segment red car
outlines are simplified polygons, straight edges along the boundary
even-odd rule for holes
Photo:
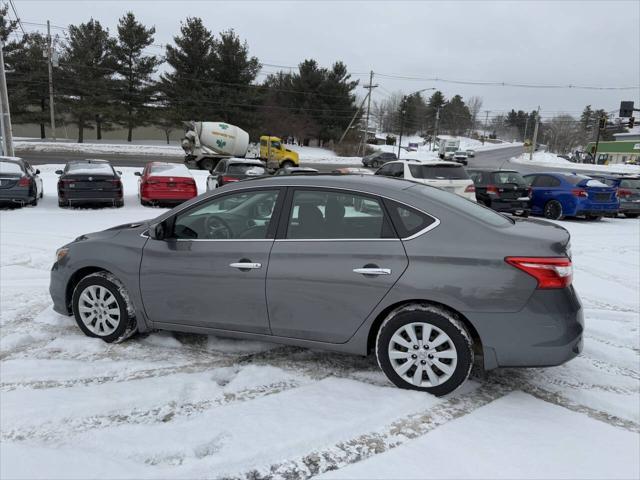
[[[150,162],[145,167],[142,173],[136,171],[135,175],[140,176],[139,183],[139,197],[142,205],[160,204],[171,204],[176,205],[197,196],[197,187],[194,179],[186,166],[179,164],[159,162]]]

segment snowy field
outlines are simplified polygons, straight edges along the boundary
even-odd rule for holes
[[[603,173],[611,172],[635,174],[640,174],[640,166],[636,165],[615,164],[605,165],[599,165],[574,163],[560,157],[550,152],[534,152],[532,160],[529,160],[529,153],[524,153],[517,157],[512,158],[511,161],[516,163],[528,165],[561,167],[578,171],[582,170],[591,171],[599,171]]]
[[[558,222],[571,232],[576,286],[584,303],[586,327],[584,354],[563,366],[544,369],[510,369],[472,374],[472,380],[452,395],[441,399],[393,387],[378,369],[375,360],[293,347],[188,334],[154,333],[111,345],[83,336],[72,319],[53,313],[48,292],[49,272],[56,248],[83,233],[156,216],[165,210],[140,206],[137,202],[135,168],[122,168],[126,207],[119,209],[58,209],[55,195],[56,165],[41,166],[46,196],[38,206],[0,212],[0,478],[273,478],[302,479],[318,476],[322,478],[636,478],[640,476],[640,220],[607,218],[600,222],[572,221]],[[201,192],[206,174],[195,172]]]

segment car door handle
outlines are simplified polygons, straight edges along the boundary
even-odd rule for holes
[[[353,269],[354,274],[355,273],[366,275],[390,275],[392,272],[392,270],[387,268],[369,267],[365,267],[361,268],[357,268]]]
[[[238,262],[234,263],[231,263],[229,266],[233,268],[237,268],[242,270],[259,269],[261,268],[261,263],[247,262]]]

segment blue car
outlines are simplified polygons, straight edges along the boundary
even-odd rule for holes
[[[566,217],[584,216],[590,220],[598,220],[605,216],[614,216],[618,214],[619,204],[616,188],[607,185],[599,181],[583,175],[568,173],[554,173],[525,174],[525,180],[531,188],[531,214],[536,215],[542,215],[549,219],[557,220]]]

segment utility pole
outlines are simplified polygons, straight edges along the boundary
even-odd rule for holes
[[[3,52],[4,48],[4,41],[0,41],[0,108],[1,124],[3,140],[3,155],[8,156],[14,156],[13,142],[11,121],[7,87]]]
[[[401,144],[402,140],[404,124],[405,111],[406,107],[406,99],[407,99],[406,95],[404,95],[402,100],[401,109],[401,113],[400,132],[398,146],[398,152],[397,157],[399,161],[400,158]]]
[[[363,144],[363,153],[364,155],[368,133],[370,113],[371,95],[372,89],[377,87],[379,85],[373,85],[373,80],[374,72],[370,70],[370,81],[368,85],[364,85],[364,89],[368,89],[367,102],[366,120],[365,125],[362,144]]]
[[[433,138],[431,151],[433,151],[437,138],[439,131],[440,107],[441,108],[439,105],[437,108],[435,120],[435,125]]]
[[[359,106],[347,127],[340,138],[338,142],[338,144],[342,143],[342,142],[353,124],[358,115],[362,109],[366,100],[368,99],[368,94],[363,100]]]
[[[599,144],[600,134],[600,133],[603,128],[606,127],[606,115],[598,117],[597,128],[597,132],[596,143],[595,148],[593,154],[593,161],[594,165],[598,165],[597,154]],[[605,125],[603,126],[601,125],[603,121],[604,119]]]
[[[49,106],[50,112],[51,134],[54,141],[56,140],[56,127],[55,123],[54,102],[53,77],[53,55],[52,40],[50,30],[50,22],[51,21],[47,20],[47,55],[49,87]]]
[[[527,137],[528,126],[529,120],[529,116],[531,115],[527,115],[524,132],[523,138],[523,142],[525,141]]]
[[[485,119],[483,136],[486,141],[487,133],[488,119],[488,115],[490,112],[489,110],[485,110]]]
[[[538,108],[536,112],[535,124],[533,138],[529,157],[529,161],[533,161],[533,152],[535,151],[537,143],[537,138],[539,125],[540,111],[540,106],[538,106]]]

